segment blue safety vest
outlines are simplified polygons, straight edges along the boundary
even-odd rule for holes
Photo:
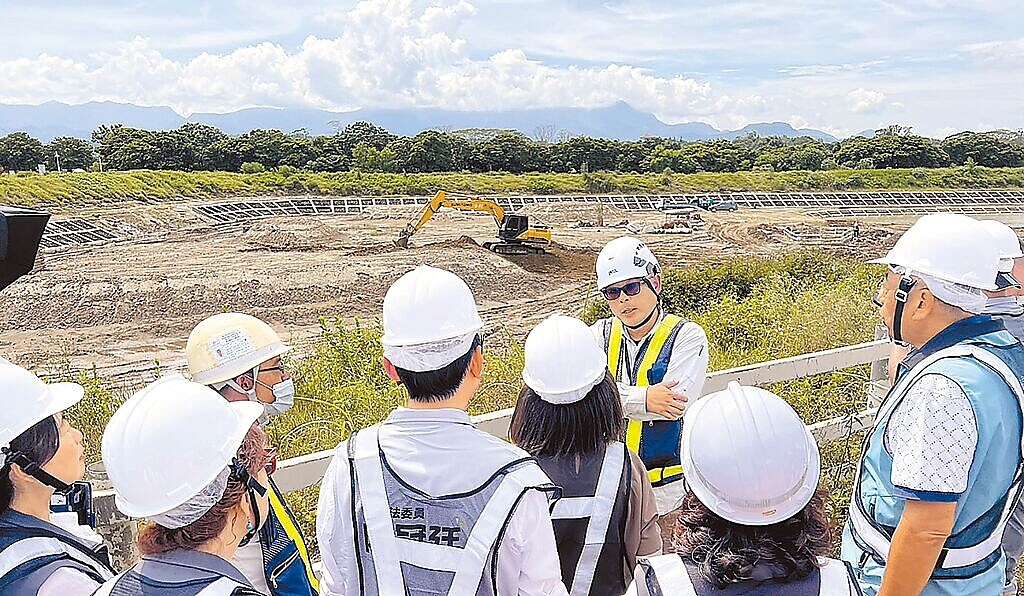
[[[1004,526],[1019,496],[1022,455],[1022,419],[1024,347],[1004,329],[1002,323],[982,314],[954,323],[914,353],[899,367],[896,382],[878,411],[875,425],[866,440],[851,503],[849,520],[843,533],[842,558],[853,565],[865,594],[874,595],[881,584],[891,540],[907,502],[892,482],[893,458],[884,441],[891,416],[919,378],[926,374],[940,374],[957,383],[970,401],[977,425],[977,448],[969,472],[967,490],[958,496],[955,523],[923,594],[997,594],[1004,584],[1005,558],[999,546]]]

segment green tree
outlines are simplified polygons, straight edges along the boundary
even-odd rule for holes
[[[57,157],[59,154],[60,169],[64,171],[71,171],[75,169],[89,170],[95,161],[95,152],[91,144],[84,140],[73,137],[57,137],[45,146],[45,153],[47,157],[47,166],[49,170],[57,171]]]
[[[942,147],[948,154],[953,164],[964,165],[970,158],[978,165],[989,167],[1024,167],[1024,147],[1007,142],[987,133],[975,133],[967,131],[948,137],[942,143]]]
[[[917,167],[934,168],[949,165],[949,156],[933,139],[912,135],[884,135],[871,138],[856,137],[843,141],[835,157],[839,163],[857,163],[864,159],[871,159],[875,168],[912,168]]]
[[[45,146],[38,140],[23,132],[16,132],[0,138],[0,167],[6,170],[19,171],[31,171],[36,169],[38,165],[46,163]]]
[[[378,149],[360,141],[353,150],[352,163],[353,169],[364,172],[391,172],[395,171],[396,161],[395,151],[388,147],[382,149]]]

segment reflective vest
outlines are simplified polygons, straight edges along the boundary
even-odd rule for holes
[[[55,527],[45,528],[51,524],[40,521],[32,521],[32,525],[19,525],[10,521],[27,516],[14,512],[9,512],[3,516],[5,523],[0,526],[0,594],[6,596],[35,595],[39,588],[54,571],[61,568],[72,568],[100,584],[114,576],[105,546],[91,547]]]
[[[554,484],[562,487],[562,495],[552,508],[551,515],[562,571],[563,582],[569,591],[570,596],[607,596],[623,594],[626,588],[623,572],[626,558],[625,545],[625,529],[630,490],[631,471],[629,458],[625,445],[620,442],[612,442],[604,450],[575,457],[538,457],[538,463]]]
[[[470,492],[433,498],[406,484],[392,472],[379,445],[377,426],[360,431],[349,440],[348,451],[352,485],[352,512],[361,594],[423,596],[440,594],[467,595],[496,595],[497,554],[502,534],[522,496],[531,488],[553,493],[556,489],[532,457],[515,460],[496,471],[484,485]]]
[[[317,579],[312,570],[306,545],[299,527],[278,488],[271,478],[269,485],[268,495],[270,506],[270,513],[259,534],[263,555],[266,581],[271,590],[271,596],[315,596],[319,587]]]
[[[866,440],[850,506],[850,518],[843,536],[843,559],[856,565],[862,586],[869,588],[880,582],[893,535],[902,515],[905,500],[895,496],[896,491],[891,481],[893,461],[885,443],[887,429],[894,412],[918,379],[925,374],[940,374],[956,382],[970,400],[978,431],[978,443],[966,490],[957,500],[957,512],[952,534],[946,541],[924,594],[953,592],[978,593],[999,588],[1003,585],[1005,561],[1000,545],[1004,527],[1020,495],[1024,442],[1021,431],[1024,407],[1024,392],[1019,375],[1024,372],[1024,348],[997,322],[987,317],[975,317],[959,323],[954,332],[979,331],[979,335],[966,337],[946,348],[918,356],[899,377],[878,412],[875,425]],[[949,581],[948,588],[939,589],[935,581]]]
[[[639,455],[647,469],[652,486],[657,487],[683,479],[680,455],[681,421],[658,420],[645,422],[628,420],[626,436],[626,445]],[[657,326],[651,338],[641,346],[631,370],[624,370],[631,386],[651,386],[662,382],[667,371],[675,338],[686,321],[676,315],[666,315]],[[612,378],[619,379],[619,368],[626,366],[625,331],[623,323],[613,316],[606,326],[605,334],[609,368]]]
[[[678,555],[668,554],[639,560],[634,587],[638,596],[710,596],[721,592],[705,581],[698,581],[699,589],[695,586],[694,578],[697,572]],[[791,582],[739,582],[736,586],[750,585],[750,592],[765,596],[773,595],[798,596],[855,596],[860,594],[851,569],[844,562],[832,559],[819,559],[820,567],[804,579]]]
[[[100,587],[92,596],[137,596],[141,594],[148,596],[263,596],[258,592],[247,585],[227,577],[223,577],[206,582],[199,582],[191,581],[184,585],[173,586],[169,585],[156,588],[149,585],[143,586],[141,576],[131,568]]]

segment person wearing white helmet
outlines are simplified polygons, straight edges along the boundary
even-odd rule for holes
[[[0,357],[0,592],[6,596],[76,596],[90,594],[113,574],[106,547],[99,536],[77,512],[51,513],[51,500],[54,495],[77,493],[83,500],[82,514],[92,510],[88,491],[78,492],[85,470],[82,434],[63,417],[63,411],[78,403],[84,395],[83,387],[72,383],[46,384],[30,372]]]
[[[292,408],[296,386],[281,357],[291,349],[270,326],[258,318],[242,313],[219,313],[200,322],[189,335],[185,349],[186,358],[193,381],[209,386],[229,401],[250,401],[265,408],[259,420],[264,424]],[[257,589],[271,596],[311,596],[317,594],[318,581],[314,573],[304,538],[295,517],[272,478],[268,485],[271,511],[257,538],[236,552],[233,562]]]
[[[999,253],[984,225],[964,215],[944,213],[923,216],[900,238],[885,257],[872,261],[889,267],[875,300],[891,338],[914,347],[909,356],[895,368],[895,382],[883,402],[863,448],[842,543],[842,558],[853,565],[864,594],[997,594],[1004,587],[1006,559],[1000,545],[1007,519],[1020,496],[1022,464],[1022,391],[1020,371],[1024,371],[1024,348],[997,320],[982,314],[987,304],[986,290],[996,290]]]
[[[606,355],[585,323],[575,318],[554,314],[536,326],[525,339],[524,384],[511,419],[510,439],[534,457],[551,480],[563,490],[551,513],[561,563],[563,583],[573,596],[622,596],[631,580],[638,556],[659,555],[662,545],[655,498],[642,461],[619,440],[625,427],[618,390],[607,369]]]
[[[688,408],[684,424],[682,451],[688,490],[674,533],[673,553],[640,561],[632,593],[655,596],[689,596],[745,594],[768,596],[859,595],[852,569],[841,561],[824,558],[832,551],[832,528],[826,512],[827,495],[819,489],[820,455],[815,441],[796,413],[783,399],[765,390],[732,382],[725,390],[707,396]]]
[[[610,242],[601,251],[596,262],[598,287],[614,316],[596,322],[592,328],[607,353],[609,370],[618,383],[625,414],[628,418],[626,444],[640,456],[648,470],[658,504],[659,515],[667,515],[679,506],[684,492],[679,457],[680,420],[688,402],[700,398],[706,378],[709,356],[707,336],[701,326],[663,311],[660,299],[662,291],[662,270],[655,256],[642,241],[631,237],[621,237]]]
[[[483,370],[482,325],[472,293],[463,280],[448,271],[422,265],[399,278],[386,292],[383,307],[383,364],[388,376],[408,391],[408,406],[395,409],[383,423],[361,430],[339,445],[321,486],[317,518],[317,536],[323,560],[321,587],[324,594],[446,594],[511,595],[565,594],[548,507],[557,490],[529,454],[474,427],[466,410],[481,384]]]
[[[102,455],[105,469],[116,493],[115,506],[128,517],[150,520],[139,532],[138,543],[142,558],[127,570],[109,580],[96,592],[96,596],[243,596],[264,594],[254,588],[242,572],[230,563],[235,551],[255,537],[270,508],[267,499],[269,454],[264,433],[256,423],[264,408],[248,401],[227,402],[209,388],[174,374],[160,379],[137,392],[116,411],[105,430],[102,441]]]

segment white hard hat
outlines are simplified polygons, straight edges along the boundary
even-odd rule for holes
[[[602,249],[597,258],[596,265],[598,288],[603,289],[622,281],[639,278],[649,278],[660,274],[661,270],[656,258],[650,250],[641,240],[631,237],[620,237],[610,242]]]
[[[121,406],[108,423],[102,438],[102,457],[106,472],[116,492],[115,504],[122,513],[132,517],[153,518],[176,509],[192,500],[224,473],[253,423],[265,412],[261,404],[248,401],[228,402],[208,386],[189,381],[180,375],[171,375],[158,380],[139,391]],[[222,494],[216,496],[206,509],[218,502]],[[198,511],[196,519],[206,512]]]
[[[427,266],[420,266],[397,279],[387,291],[383,304],[383,336],[384,356],[396,367],[415,372],[438,371],[467,353],[475,337],[483,327],[471,290],[461,278],[448,271]]]
[[[0,357],[0,437],[0,448],[9,448],[11,441],[41,421],[78,403],[84,395],[84,389],[79,385],[72,383],[61,383],[47,384],[30,372]],[[5,455],[0,452],[0,466],[4,463]]]
[[[270,326],[256,317],[241,313],[220,313],[206,319],[197,325],[190,334],[186,343],[185,352],[190,374],[195,382],[208,385],[226,382],[252,370],[267,361],[283,354],[290,349]]]
[[[943,281],[981,290],[996,290],[995,280],[998,270],[999,253],[986,229],[976,220],[965,215],[949,213],[936,213],[923,216],[897,240],[886,256],[869,262],[905,268],[908,274],[921,273]]]
[[[1002,222],[994,220],[983,220],[979,222],[987,230],[994,241],[999,254],[999,263],[996,284],[1001,289],[1021,286],[1020,282],[1012,274],[1014,259],[1024,257],[1024,252],[1022,252],[1020,240],[1012,228]]]
[[[731,382],[725,390],[703,397],[689,407],[684,417],[681,451],[682,466],[688,487],[703,504],[720,517],[739,524],[758,526],[781,522],[800,512],[807,504],[816,490],[820,473],[820,455],[815,441],[794,410],[784,400],[768,391]]]
[[[545,401],[554,404],[570,404],[582,399],[605,378],[607,371],[607,356],[589,327],[579,319],[562,315],[551,315],[535,327],[528,335],[525,344],[525,364],[522,376],[525,383]]]

